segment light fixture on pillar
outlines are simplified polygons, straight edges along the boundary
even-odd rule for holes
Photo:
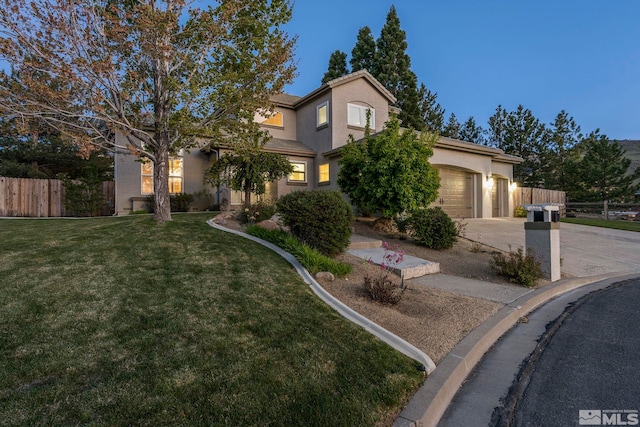
[[[518,187],[517,182],[516,182],[512,180],[510,183],[509,189],[512,191],[515,191],[517,188]]]
[[[491,175],[487,175],[486,180],[486,187],[490,189],[493,188],[494,184],[494,179]]]

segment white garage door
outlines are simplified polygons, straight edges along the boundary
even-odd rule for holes
[[[434,205],[439,206],[452,218],[469,218],[473,217],[473,174],[460,170],[448,168],[440,168],[439,170],[441,181],[441,187],[439,192],[439,196]]]

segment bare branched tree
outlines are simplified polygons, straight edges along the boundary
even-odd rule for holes
[[[212,141],[224,141],[225,145],[240,148],[245,141],[254,141],[259,131],[253,120],[256,111],[270,111],[269,97],[283,89],[294,78],[293,48],[296,41],[281,28],[291,17],[290,0],[220,0],[213,6],[198,8],[191,2],[182,0],[0,0],[0,58],[10,65],[11,71],[0,72],[0,112],[3,116],[25,120],[41,120],[69,137],[88,152],[96,146],[125,151],[154,162],[155,218],[160,221],[171,220],[168,186],[168,160],[171,153]],[[125,144],[119,147],[111,136],[116,132],[122,133]]]

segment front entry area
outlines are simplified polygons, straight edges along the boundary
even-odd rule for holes
[[[438,168],[441,180],[441,185],[438,198],[433,206],[440,206],[451,218],[471,218],[475,217],[474,212],[473,193],[474,195],[474,174],[463,170],[451,168]]]

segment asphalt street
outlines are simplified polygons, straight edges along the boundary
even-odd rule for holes
[[[625,280],[613,279],[594,283],[559,296],[525,317],[493,346],[469,376],[452,401],[438,425],[444,427],[469,425],[480,426],[567,426],[590,425],[633,425],[640,409],[640,399],[637,392],[640,381],[640,279],[636,274]]]
[[[640,376],[640,279],[615,284],[610,288],[589,295],[572,307],[560,321],[562,325],[551,336],[544,350],[536,360],[532,360],[533,369],[520,380],[528,384],[516,407],[513,426],[536,426],[549,425],[568,426],[593,421],[593,425],[638,425]]]

